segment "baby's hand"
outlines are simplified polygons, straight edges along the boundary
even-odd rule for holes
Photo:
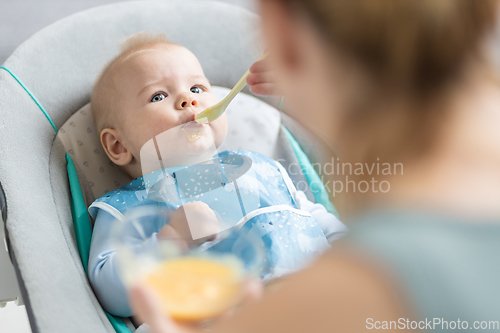
[[[264,57],[266,58],[256,61],[250,68],[250,75],[245,79],[250,88],[251,92],[257,95],[266,95],[264,96],[279,95],[276,91],[276,83],[274,79],[274,71],[270,67],[269,61],[269,57]]]
[[[215,239],[217,234],[220,230],[220,224],[211,208],[206,204],[200,201],[196,201],[185,204],[174,212],[169,223],[161,228],[158,233],[158,238],[172,238],[181,239],[185,241],[188,247],[193,247],[198,246],[207,241],[211,241]],[[204,237],[193,239],[193,235],[206,235]]]

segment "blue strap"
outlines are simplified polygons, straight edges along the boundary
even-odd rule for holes
[[[57,136],[57,129],[55,125],[50,117],[43,107],[35,97],[29,90],[20,80],[16,75],[7,68],[1,65],[0,69],[3,69],[9,73],[20,85],[28,94],[37,105],[44,114],[52,126]]]

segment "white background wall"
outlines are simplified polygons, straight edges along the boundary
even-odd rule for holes
[[[77,12],[97,6],[121,1],[111,0],[0,0],[0,65],[4,62],[14,49],[36,32],[48,25],[60,19]],[[217,0],[219,1],[233,4],[241,6],[251,10],[255,10],[254,0]],[[201,1],[210,1],[208,0],[198,0]]]

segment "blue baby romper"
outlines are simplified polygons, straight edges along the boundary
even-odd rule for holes
[[[294,198],[297,192],[287,173],[279,163],[256,152],[241,150],[219,152],[210,163],[185,166],[170,167],[154,171],[136,179],[124,186],[108,193],[96,200],[89,208],[89,212],[95,220],[99,208],[103,209],[118,219],[124,219],[125,211],[139,206],[152,205],[174,210],[189,202],[201,201],[207,204],[214,212],[221,225],[221,230],[240,228],[239,232],[256,234],[267,251],[265,265],[260,275],[267,280],[288,274],[301,268],[329,247],[328,243],[322,230],[310,213],[301,209]],[[213,246],[219,249],[231,251],[234,240],[221,240]],[[191,230],[194,239],[205,236],[196,234],[196,230]]]

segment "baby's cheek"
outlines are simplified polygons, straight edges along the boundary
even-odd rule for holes
[[[174,127],[171,122],[167,119],[160,117],[151,117],[146,124],[141,124],[142,126],[137,125],[133,130],[136,135],[135,136],[141,143],[143,145],[147,143],[154,138],[157,140],[165,140],[172,137],[176,133],[171,129]]]
[[[154,128],[154,132],[157,135],[174,128],[180,124],[176,123],[177,119],[163,115],[159,114],[158,116],[153,118],[152,120],[152,124],[151,122],[150,127],[153,131]]]
[[[227,134],[228,126],[227,122],[227,118],[225,114],[223,114],[223,115],[213,122],[211,123],[211,127],[215,143],[217,147],[223,142]]]

